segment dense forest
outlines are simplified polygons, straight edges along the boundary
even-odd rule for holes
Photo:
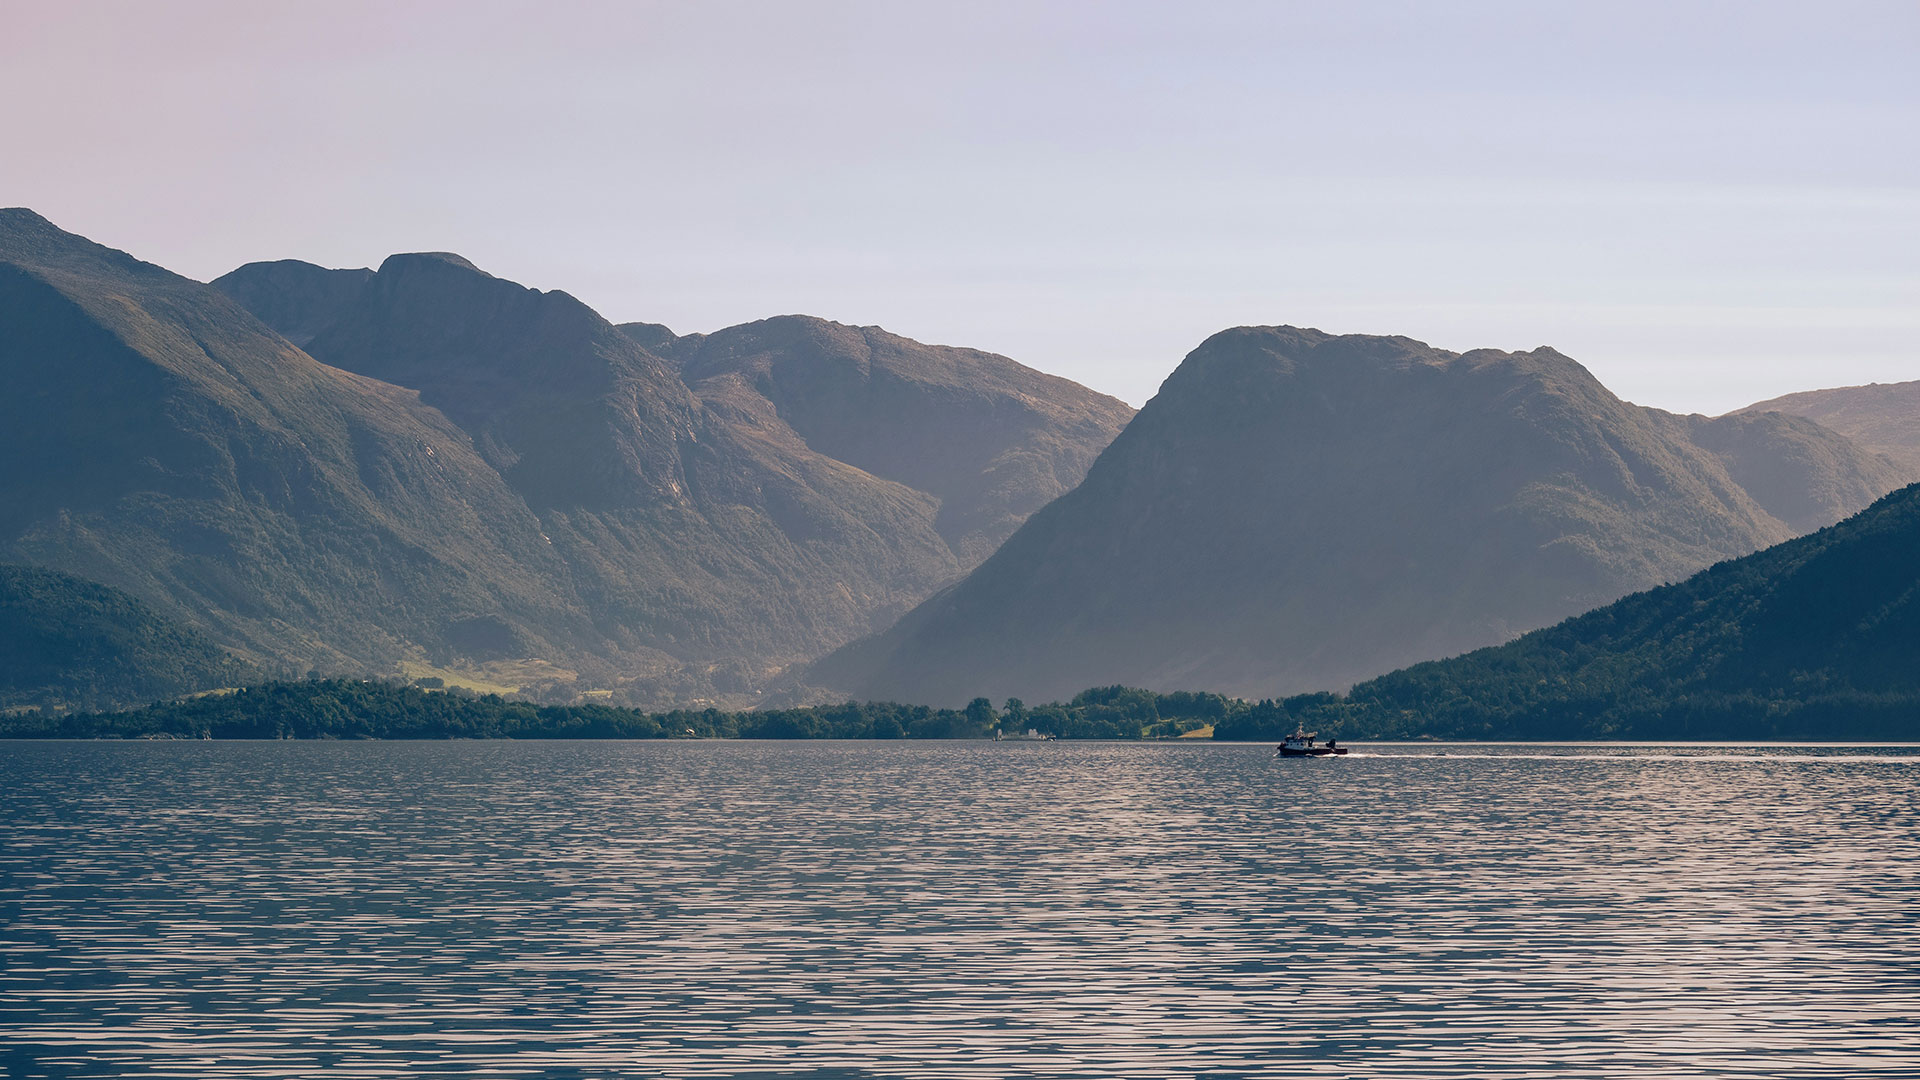
[[[1121,687],[1088,690],[1069,702],[1030,707],[1015,699],[997,707],[983,697],[958,710],[886,703],[846,704],[747,712],[726,712],[715,709],[654,712],[593,704],[556,706],[376,681],[315,680],[271,683],[227,693],[203,695],[122,712],[59,715],[24,711],[0,717],[0,737],[105,738],[153,737],[239,739],[318,738],[439,739],[450,738],[811,738],[914,739],[990,738],[996,729],[1018,736],[1029,732],[1060,738],[1172,738],[1250,711],[1246,704],[1213,694],[1160,694]]]
[[[1323,725],[1353,737],[1754,739],[1759,738],[1920,739],[1920,484],[1893,493],[1845,522],[1743,558],[1723,562],[1677,584],[1646,591],[1501,646],[1412,667],[1362,683],[1322,712]]]
[[[0,563],[0,708],[100,709],[180,695],[208,687],[233,686],[261,678],[258,670],[233,658],[196,629],[170,619],[123,591],[56,571]]]

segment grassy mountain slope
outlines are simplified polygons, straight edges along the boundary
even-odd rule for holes
[[[852,645],[815,664],[807,679],[864,697],[947,704],[981,693],[1046,701],[1083,686],[1119,683],[1157,689],[1200,686],[1251,697],[1340,687],[1375,673],[1497,641],[1775,542],[1854,509],[1893,485],[1884,464],[1815,425],[1767,422],[1717,425],[1622,403],[1579,365],[1554,351],[1448,353],[1405,338],[1343,337],[1285,327],[1226,330],[1193,352],[1073,491],[1035,515],[983,566],[876,637]],[[1767,478],[1750,492],[1733,474]]]
[[[1874,384],[1795,393],[1751,405],[1734,415],[1780,412],[1808,418],[1845,435],[1864,448],[1880,453],[1899,464],[1909,479],[1920,479],[1920,381],[1889,384]]]
[[[682,693],[709,677],[734,690],[750,690],[781,667],[880,628],[978,560],[1022,515],[1072,484],[1131,412],[1123,404],[986,354],[925,346],[878,332],[796,317],[682,339],[659,327],[617,329],[566,293],[534,291],[488,275],[455,255],[395,255],[370,275],[285,263],[249,264],[215,283],[290,332],[308,333],[307,350],[329,364],[411,389],[457,425],[532,511],[596,633],[618,648],[703,668]]]
[[[198,631],[166,618],[124,592],[54,571],[15,565],[0,565],[0,707],[29,705],[52,709],[98,709],[142,703],[259,679],[260,671],[233,658]]]
[[[1487,738],[1652,737],[1667,738],[1920,738],[1920,484],[1895,492],[1841,524],[1699,572],[1685,581],[1638,594],[1501,646],[1411,667],[1353,687],[1345,730],[1373,735],[1416,734]]]
[[[319,364],[219,292],[67,233],[26,210],[6,210],[0,214],[0,363],[10,391],[0,399],[0,459],[10,463],[0,488],[0,555],[114,585],[265,663],[288,669],[383,669],[410,651],[460,653],[463,628],[492,621],[579,643],[591,636],[566,605],[565,587],[534,518],[456,428],[405,390]]]

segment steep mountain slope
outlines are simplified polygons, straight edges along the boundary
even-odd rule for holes
[[[1354,687],[1344,719],[1346,731],[1376,735],[1416,733],[1457,737],[1920,738],[1920,484],[1896,492],[1839,525],[1706,570],[1680,583],[1644,592],[1501,646],[1409,668]]]
[[[986,354],[932,348],[884,334],[805,319],[776,320],[704,337],[678,338],[660,327],[617,329],[566,293],[535,291],[488,275],[455,255],[395,255],[369,276],[286,263],[250,264],[214,283],[289,331],[308,335],[307,350],[325,363],[412,389],[456,424],[534,513],[596,633],[619,648],[710,668],[724,689],[747,690],[780,667],[879,628],[972,565],[1030,509],[1072,484],[1130,413],[1123,404]],[[699,679],[658,673],[665,695],[703,693]],[[972,440],[948,447],[945,473],[930,465],[945,435]]]
[[[626,324],[622,331],[681,364],[684,378],[703,402],[743,413],[774,417],[815,452],[939,498],[936,528],[966,567],[983,560],[1031,513],[1073,487],[1134,413],[1125,403],[990,353],[926,345],[871,327],[852,327],[804,316],[785,316],[680,339],[652,324]]]
[[[1779,412],[1808,418],[1846,436],[1862,448],[1884,455],[1899,464],[1910,479],[1920,479],[1920,381],[1889,384],[1875,384],[1795,393],[1753,404],[1733,415]]]
[[[258,678],[261,673],[227,654],[199,632],[166,618],[124,592],[58,572],[16,565],[0,565],[0,707],[30,705],[46,708],[97,709],[128,706],[241,683]]]
[[[1226,330],[1197,348],[1092,468],[1082,485],[1036,514],[972,575],[919,607],[888,632],[839,651],[813,667],[808,681],[865,697],[949,704],[980,694],[1049,700],[1089,685],[1201,687],[1252,696],[1332,688],[1415,661],[1496,642],[1830,521],[1894,486],[1886,465],[1816,425],[1782,420],[1705,421],[1622,403],[1579,365],[1554,351],[1448,353],[1405,338],[1345,337],[1286,327]]]
[[[265,663],[287,668],[384,669],[411,652],[459,653],[471,628],[502,627],[549,651],[590,641],[589,628],[569,610],[564,582],[533,517],[456,428],[412,393],[320,364],[296,349],[216,290],[61,231],[28,210],[0,210],[0,372],[10,390],[0,401],[0,558],[60,569],[115,586]]]

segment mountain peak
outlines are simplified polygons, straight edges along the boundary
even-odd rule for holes
[[[42,215],[27,207],[0,207],[0,228],[8,231],[34,229],[59,231],[55,225]]]
[[[33,264],[41,270],[50,269],[86,276],[103,271],[141,275],[149,279],[173,277],[170,273],[159,267],[144,262],[125,252],[110,248],[64,230],[37,212],[25,207],[0,208],[0,261],[15,261]]]
[[[1223,330],[1195,349],[1072,490],[1029,519],[970,576],[912,611],[890,630],[825,658],[808,679],[858,697],[944,704],[980,694],[1050,700],[1087,685],[1200,686],[1250,696],[1336,688],[1409,662],[1483,646],[1771,543],[1860,507],[1888,486],[1864,457],[1829,432],[1772,425],[1697,434],[1683,419],[1621,402],[1578,363],[1551,349],[1454,353],[1407,339],[1271,326]],[[1834,499],[1796,498],[1795,484],[1839,491]],[[1781,461],[1799,453],[1812,463],[1796,470]]]
[[[412,269],[454,268],[488,277],[492,277],[463,256],[449,252],[414,252],[391,254],[380,266],[379,273],[402,272]]]

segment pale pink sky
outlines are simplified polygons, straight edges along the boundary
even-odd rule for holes
[[[1903,3],[990,4],[0,3],[0,204],[32,206],[62,226],[204,280],[249,260],[294,257],[334,266],[374,265],[393,250],[454,249],[500,276],[575,293],[612,318],[662,321],[683,332],[798,311],[1001,352],[1140,403],[1200,339],[1230,324],[1291,322],[1344,332],[1402,333],[1452,348],[1556,345],[1635,401],[1709,413],[1796,388],[1920,376],[1920,4]]]

